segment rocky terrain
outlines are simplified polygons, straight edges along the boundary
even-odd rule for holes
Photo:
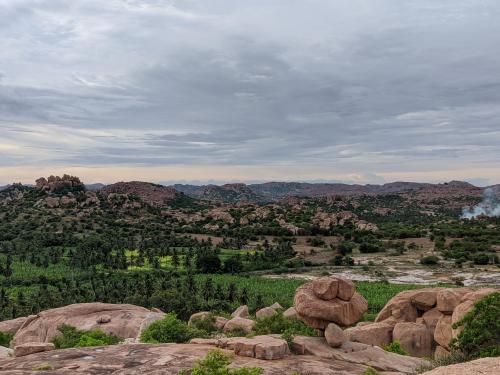
[[[334,277],[325,277],[304,285],[296,291],[294,306],[283,312],[281,306],[277,303],[256,311],[256,319],[275,316],[281,310],[286,318],[303,320],[310,327],[319,329],[318,337],[294,336],[289,343],[279,335],[267,335],[239,337],[221,335],[207,339],[192,339],[189,344],[163,344],[155,345],[137,344],[140,333],[153,322],[164,317],[164,313],[130,305],[118,305],[94,303],[73,305],[45,311],[40,314],[0,323],[0,331],[14,334],[12,341],[13,353],[3,349],[4,360],[0,360],[0,373],[13,374],[28,374],[37,369],[44,369],[53,374],[176,374],[189,368],[212,349],[217,348],[236,356],[232,366],[261,367],[265,374],[289,374],[295,371],[301,374],[363,374],[369,366],[383,374],[410,374],[420,367],[429,365],[426,360],[418,358],[441,358],[450,355],[448,343],[461,331],[452,329],[452,324],[458,321],[483,297],[496,291],[495,289],[455,289],[437,288],[403,292],[394,297],[379,314],[375,322],[357,323],[367,308],[367,301],[356,292],[354,284],[348,280]],[[57,336],[57,328],[62,324],[70,324],[83,331],[98,328],[121,337],[124,344],[104,347],[55,350],[51,342]],[[218,316],[215,323],[221,331],[228,334],[238,329],[250,333],[255,322],[250,316],[247,306],[239,306],[228,319]],[[454,366],[459,372],[469,368],[469,374],[490,374],[500,363],[497,358]],[[410,356],[385,351],[380,347],[397,339]],[[199,312],[190,317],[189,325],[209,317],[209,312]],[[435,370],[431,374],[456,374],[444,368]]]

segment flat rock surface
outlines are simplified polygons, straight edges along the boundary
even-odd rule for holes
[[[484,358],[476,360],[469,362],[446,366],[440,367],[424,373],[423,375],[496,375],[499,373],[500,365],[500,356],[495,358]]]
[[[207,345],[179,344],[162,344],[158,345],[140,344],[132,344],[93,348],[89,348],[58,350],[17,358],[0,360],[0,374],[19,375],[38,373],[32,370],[43,365],[51,365],[54,370],[42,371],[45,375],[60,374],[81,374],[92,375],[97,374],[128,375],[137,374],[160,375],[177,374],[181,371],[191,368],[197,359],[204,357],[214,347]],[[289,356],[283,359],[268,361],[245,357],[235,356],[232,367],[260,367],[264,369],[264,374],[275,375],[290,375],[295,371],[301,374],[316,375],[336,374],[341,375],[362,375],[366,367],[362,365],[345,361],[320,358],[309,355]],[[397,374],[396,371],[389,374]]]

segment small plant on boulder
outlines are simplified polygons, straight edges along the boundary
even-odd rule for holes
[[[7,347],[11,346],[10,345],[10,343],[13,337],[13,335],[8,333],[2,332],[0,330],[0,346]]]
[[[390,352],[403,355],[408,355],[408,353],[401,345],[399,341],[394,341],[388,344],[384,345],[383,344],[383,349],[389,352]]]
[[[109,334],[98,329],[87,331],[81,331],[70,325],[62,325],[57,328],[62,333],[52,341],[57,349],[81,347],[104,346],[117,344],[120,342],[120,338],[112,334]]]

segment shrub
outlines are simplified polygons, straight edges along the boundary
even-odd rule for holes
[[[436,256],[425,256],[420,259],[420,263],[423,265],[437,265],[439,262],[439,258]]]
[[[195,337],[202,338],[207,337],[208,333],[195,327],[189,327],[187,323],[178,319],[175,313],[168,313],[163,320],[156,321],[143,331],[140,338],[141,342],[150,343],[184,343]]]
[[[454,329],[464,326],[463,330],[452,343],[453,348],[462,352],[470,359],[476,358],[500,356],[500,321],[498,317],[500,316],[500,292],[495,292],[485,297],[476,303],[473,309],[466,314],[463,319],[453,326]]]
[[[0,330],[0,346],[9,347],[10,345],[10,343],[13,337],[13,335],[8,333],[2,332]]]
[[[209,352],[205,358],[198,361],[192,370],[181,372],[180,375],[259,375],[263,373],[262,368],[249,368],[245,367],[234,369],[229,369],[228,367],[232,362],[232,356],[225,354],[222,350],[216,349]]]
[[[305,325],[304,323],[297,319],[284,317],[282,313],[279,313],[272,316],[263,318],[257,320],[253,330],[257,335],[272,334],[282,334],[286,332],[287,335],[294,335],[298,334],[308,336],[315,336],[317,331]]]
[[[109,334],[98,329],[87,331],[81,331],[70,325],[62,325],[57,328],[62,333],[52,341],[57,349],[81,347],[101,346],[118,344],[120,342],[120,338],[112,334]]]
[[[363,375],[380,375],[380,373],[373,368],[372,367],[368,367],[363,373]]]
[[[473,260],[474,264],[479,265],[487,265],[490,261],[490,259],[488,255],[484,253],[480,253],[473,256]]]
[[[199,330],[207,332],[212,332],[217,330],[215,326],[216,319],[214,315],[210,314],[208,317],[195,319],[192,320],[192,326]]]
[[[399,341],[394,341],[388,344],[384,345],[383,344],[383,349],[389,352],[393,352],[394,353],[404,355],[408,355],[408,353],[401,345]]]

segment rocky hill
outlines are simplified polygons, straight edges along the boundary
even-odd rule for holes
[[[134,181],[129,182],[120,182],[106,186],[98,191],[105,195],[116,194],[130,195],[138,197],[145,202],[152,205],[162,205],[167,204],[171,201],[182,197],[183,193],[178,191],[174,188],[146,182]]]
[[[365,195],[375,196],[380,195],[401,194],[410,195],[415,193],[424,200],[429,200],[446,197],[479,196],[484,192],[484,188],[474,186],[466,182],[452,181],[448,183],[439,184],[404,182],[396,182],[379,185],[366,185],[331,183],[274,182],[247,185],[243,184],[211,185],[200,186],[192,185],[173,185],[172,187],[194,198],[205,199],[219,202],[232,203],[239,201],[261,202],[266,201],[278,201],[291,196],[315,198],[334,196],[350,197]]]

